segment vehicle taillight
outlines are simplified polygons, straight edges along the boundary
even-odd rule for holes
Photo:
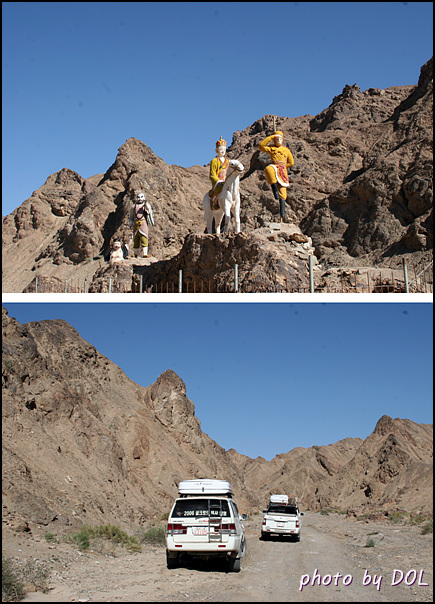
[[[264,518],[262,524],[264,527],[266,524],[266,518]]]
[[[167,532],[173,534],[171,535],[178,534],[187,534],[187,527],[185,527],[181,524],[174,524],[168,523]]]
[[[236,529],[235,524],[222,524],[221,531],[221,533],[226,534],[236,534]]]
[[[297,520],[296,523],[296,528],[299,528],[300,524]]]

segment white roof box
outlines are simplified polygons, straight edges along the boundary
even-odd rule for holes
[[[231,496],[233,493],[232,487],[230,483],[224,480],[206,479],[196,479],[192,480],[180,481],[178,488],[179,494],[183,496],[192,495],[227,495]]]
[[[288,496],[283,494],[272,494],[274,495],[270,495],[270,503],[284,504],[287,505],[288,503]]]

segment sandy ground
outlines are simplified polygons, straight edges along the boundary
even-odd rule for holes
[[[122,551],[115,556],[92,552],[84,553],[67,544],[48,545],[43,539],[3,536],[3,553],[19,561],[32,560],[45,560],[51,568],[48,593],[29,592],[23,602],[145,602],[150,601],[247,602],[275,602],[279,601],[310,602],[424,602],[433,600],[433,534],[421,535],[421,527],[359,521],[332,514],[328,516],[305,512],[302,537],[299,543],[284,539],[260,540],[261,516],[256,516],[245,522],[248,550],[240,573],[230,573],[225,565],[220,562],[190,561],[173,570],[166,569],[165,547],[145,546],[141,553],[132,554]],[[374,547],[367,547],[367,539],[373,539]]]

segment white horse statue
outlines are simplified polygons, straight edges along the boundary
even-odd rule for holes
[[[212,235],[212,226],[214,217],[216,233],[219,234],[222,217],[225,215],[225,220],[223,232],[228,234],[231,214],[234,216],[236,223],[236,232],[240,233],[240,202],[239,179],[244,170],[244,166],[237,159],[230,160],[226,178],[221,192],[217,197],[219,208],[215,210],[211,209],[209,193],[204,196],[203,201],[204,215],[207,225],[207,232]]]

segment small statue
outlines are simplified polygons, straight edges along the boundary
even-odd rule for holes
[[[229,160],[226,155],[227,142],[221,137],[216,143],[216,157],[211,160],[210,167],[210,175],[209,175],[212,186],[212,188],[209,193],[211,210],[219,209],[219,205],[217,201],[217,196],[222,190],[225,180],[229,164]]]
[[[265,169],[266,178],[272,189],[275,199],[280,201],[280,219],[282,223],[285,218],[285,202],[287,198],[287,188],[289,184],[287,169],[294,165],[294,159],[289,149],[283,145],[283,131],[275,131],[272,135],[265,138],[259,145],[259,150],[269,154],[271,158],[271,163]]]
[[[136,196],[136,200],[130,211],[130,216],[129,220],[130,226],[133,230],[133,257],[139,257],[142,250],[142,257],[148,257],[148,225],[154,226],[153,212],[150,203],[146,199],[144,193],[140,191]]]
[[[111,250],[110,253],[109,263],[110,265],[117,264],[123,261],[124,259],[124,251],[123,251],[121,242],[119,239],[115,239],[112,244]]]

